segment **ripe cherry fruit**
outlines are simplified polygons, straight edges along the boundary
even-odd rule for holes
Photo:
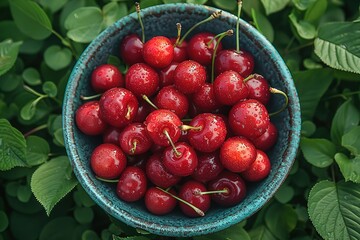
[[[214,179],[215,178],[222,172],[224,168],[220,162],[219,151],[213,151],[215,152],[205,153],[198,153],[198,164],[193,174],[192,173],[192,178],[200,182],[206,183],[207,182]]]
[[[124,169],[124,170],[120,176],[120,177],[118,182],[116,191],[119,198],[127,202],[132,202],[140,200],[145,194],[146,193],[147,185],[147,180],[146,176],[144,172],[141,168],[133,166],[129,166]]]
[[[125,76],[125,85],[126,89],[130,90],[133,94],[139,98],[143,95],[151,96],[155,93],[159,86],[159,77],[157,72],[153,68],[148,65],[144,63],[138,63],[131,65]]]
[[[189,106],[189,102],[187,96],[178,90],[173,86],[168,86],[161,88],[154,100],[154,103],[158,108],[163,109],[167,109],[173,111],[180,119],[184,118],[188,111]]]
[[[98,135],[104,132],[107,126],[107,125],[103,120],[101,116],[100,110],[100,106],[98,101],[91,101],[83,104],[76,110],[75,117],[75,121],[77,126],[80,130],[82,132],[88,135]]]
[[[115,66],[110,64],[102,64],[94,69],[92,72],[91,77],[91,85],[94,91],[98,93],[102,93],[109,89],[113,88],[114,87],[123,87],[124,85],[124,79],[122,74],[119,69]]]
[[[248,169],[241,173],[242,177],[246,180],[252,182],[259,181],[265,178],[269,175],[271,168],[271,163],[266,153],[260,150],[257,150],[256,160],[252,163]]]
[[[152,141],[148,134],[144,125],[145,124],[139,123],[131,123],[122,130],[119,136],[119,144],[121,148],[126,154],[131,155],[137,155],[142,154],[146,152],[151,148],[152,142]]]
[[[146,192],[144,199],[144,202],[146,207],[148,211],[156,215],[164,215],[169,213],[175,208],[177,204],[177,200],[167,193],[166,193],[158,188],[154,187],[150,187]],[[172,194],[176,195],[175,189],[171,189],[168,191]]]
[[[146,63],[155,68],[159,69],[167,67],[173,60],[174,56],[174,48],[172,43],[169,38],[162,36],[155,36],[149,40],[144,44],[143,51],[143,57]]]
[[[187,60],[180,63],[179,63],[174,72],[174,84],[176,88],[180,91],[185,94],[191,94],[197,92],[205,82],[207,77],[206,71],[204,67],[202,65],[195,61],[191,60]]]
[[[120,46],[120,55],[122,60],[128,65],[132,65],[136,63],[139,63],[144,62],[143,57],[143,43],[139,36],[135,34],[130,34],[126,36],[125,36],[123,40],[121,41]]]

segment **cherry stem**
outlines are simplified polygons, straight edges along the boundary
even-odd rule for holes
[[[137,146],[138,141],[136,140],[134,140],[133,143],[133,145],[131,149],[130,148],[130,153],[132,154],[136,154],[135,153]]]
[[[174,150],[176,156],[179,157],[181,156],[181,153],[178,151],[177,151],[176,147],[171,138],[167,130],[164,130],[163,132],[167,138],[171,145],[173,149],[173,152]]]
[[[177,37],[176,41],[174,45],[174,47],[179,46],[180,39],[181,35],[182,25],[179,23],[176,24],[177,28]]]
[[[212,13],[209,17],[193,25],[183,36],[178,43],[178,45],[182,45],[181,44],[185,39],[194,29],[202,24],[212,20],[216,18],[220,17],[220,16],[222,12],[223,11],[219,11]]]
[[[182,131],[186,131],[191,130],[199,131],[202,130],[202,126],[195,126],[185,125],[181,125],[180,128]]]
[[[221,41],[225,36],[229,36],[233,35],[233,30],[231,29],[227,31],[219,34],[216,36],[218,36],[217,43],[214,49],[212,57],[211,68],[211,83],[215,82],[214,81],[215,76],[214,71],[214,67],[215,63],[216,53]]]
[[[89,96],[85,96],[81,95],[80,98],[82,100],[87,101],[85,100],[90,100],[95,99],[101,97],[102,94],[100,93],[95,95]]]
[[[240,23],[240,18],[242,7],[242,0],[238,0],[237,2],[238,6],[237,20],[236,27],[236,51],[239,52],[240,50],[240,25],[239,27]]]
[[[167,191],[159,187],[155,187],[158,189],[164,192],[165,193],[166,193],[175,199],[185,204],[191,208],[198,214],[201,216],[205,216],[205,213],[200,209],[186,201]]]
[[[281,108],[277,111],[272,113],[269,113],[269,116],[273,116],[283,111],[288,105],[288,97],[285,92],[282,91],[278,89],[270,87],[269,90],[271,93],[276,94],[280,94],[285,97],[285,102]]]
[[[130,115],[132,111],[132,109],[128,104],[127,108],[127,112],[125,116],[126,119],[129,120],[130,120],[131,116]]]
[[[135,7],[138,18],[139,23],[141,28],[142,34],[142,41],[144,44],[145,40],[145,32],[144,27],[141,16],[140,11],[140,4],[137,2],[135,2]]]
[[[251,79],[254,78],[260,74],[253,73],[255,74],[251,74],[244,79],[243,82],[245,83]]]
[[[227,194],[229,193],[229,189],[227,188],[225,188],[220,190],[206,191],[203,192],[199,191],[195,193],[199,195],[215,194],[219,194],[223,193]]]
[[[158,108],[146,95],[142,95],[142,98],[150,105],[155,109],[158,110]]]
[[[120,180],[116,179],[106,179],[96,176],[95,177],[99,180],[105,182],[112,183],[116,183]]]

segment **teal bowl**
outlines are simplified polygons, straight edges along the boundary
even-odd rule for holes
[[[97,66],[107,62],[109,55],[119,56],[119,43],[128,33],[135,33],[142,35],[136,13],[132,13],[116,22],[105,30],[95,39],[88,46],[75,65],[68,81],[63,104],[63,128],[66,149],[74,172],[79,182],[90,196],[106,213],[130,226],[144,230],[158,235],[184,237],[208,234],[219,231],[244,220],[260,210],[273,196],[287,176],[295,159],[299,144],[301,121],[299,101],[292,77],[282,58],[273,46],[258,31],[245,21],[240,20],[241,35],[240,40],[241,48],[251,53],[255,59],[255,72],[259,73],[269,80],[271,86],[282,90],[288,95],[289,105],[284,111],[272,118],[272,120],[279,130],[279,137],[276,144],[269,154],[272,165],[272,169],[269,176],[261,182],[249,186],[246,198],[239,204],[233,207],[225,208],[213,206],[204,217],[194,218],[185,217],[179,210],[165,216],[156,216],[147,211],[142,201],[131,203],[124,202],[117,197],[114,184],[105,183],[98,180],[94,175],[89,166],[89,158],[92,151],[100,142],[99,138],[86,136],[80,132],[75,123],[74,118],[75,111],[83,102],[80,95],[93,95],[89,82],[91,72]],[[165,4],[143,9],[141,13],[147,40],[156,35],[164,35],[170,37],[176,37],[176,23],[180,22],[184,31],[200,21],[206,18],[219,9],[199,5],[185,4]],[[208,31],[216,34],[231,29],[235,30],[237,17],[229,13],[223,11],[221,17],[198,27],[193,34],[203,31]],[[279,109],[284,103],[284,99],[280,96],[273,96],[269,106],[270,109]],[[223,38],[223,45],[227,48],[235,48],[235,36]]]

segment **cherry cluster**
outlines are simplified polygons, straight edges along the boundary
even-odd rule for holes
[[[146,42],[134,33],[123,38],[120,44],[120,57],[129,67],[124,75],[116,66],[109,64],[98,65],[92,72],[90,81],[92,89],[100,95],[100,100],[88,100],[78,108],[75,115],[76,124],[84,134],[102,137],[102,143],[91,152],[90,167],[100,180],[117,182],[116,191],[119,198],[128,202],[143,200],[147,208],[151,213],[159,215],[170,213],[178,204],[184,214],[192,217],[203,216],[212,203],[222,206],[232,206],[242,201],[246,194],[247,182],[259,181],[267,177],[271,169],[271,163],[266,153],[277,141],[277,129],[271,121],[266,107],[273,91],[264,77],[254,72],[254,60],[252,55],[244,50],[232,49],[224,49],[221,42],[222,37],[232,34],[230,30],[218,35],[208,32],[200,32],[187,39],[178,37],[154,36]]]

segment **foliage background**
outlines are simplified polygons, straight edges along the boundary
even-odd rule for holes
[[[0,239],[114,239],[141,240],[170,238],[155,236],[127,226],[110,218],[87,196],[72,174],[63,144],[61,120],[62,99],[67,79],[74,63],[86,46],[98,33],[118,19],[134,11],[133,1],[87,0],[0,0],[0,185]],[[253,25],[271,41],[283,57],[293,76],[300,98],[302,110],[302,134],[300,150],[290,175],[271,201],[256,214],[247,220],[218,233],[192,238],[196,240],[221,239],[292,239],[299,240],[322,239],[360,239],[360,108],[360,24],[358,0],[244,0],[242,17]],[[231,12],[236,13],[236,1],[226,0],[141,0],[141,8],[171,2],[185,2],[210,5]]]

